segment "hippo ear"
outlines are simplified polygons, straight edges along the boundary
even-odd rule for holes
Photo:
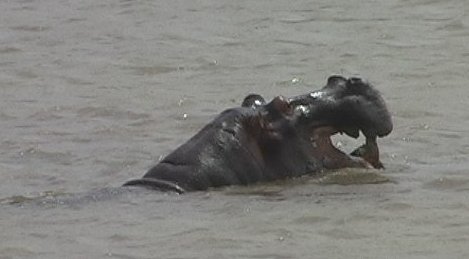
[[[369,98],[378,98],[380,95],[376,89],[365,79],[358,77],[352,77],[348,79],[347,78],[346,86],[349,94],[352,95],[361,95],[366,96]]]
[[[241,105],[242,107],[246,107],[255,109],[265,104],[266,102],[264,98],[261,95],[257,94],[249,94],[249,95],[245,97]]]

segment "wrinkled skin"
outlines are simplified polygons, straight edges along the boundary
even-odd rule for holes
[[[371,86],[336,76],[330,78],[324,88],[316,92],[291,98],[277,97],[267,104],[262,96],[255,94],[248,95],[244,100],[241,107],[225,110],[184,144],[171,153],[145,174],[142,179],[132,180],[123,185],[139,185],[165,191],[174,191],[181,193],[186,191],[205,190],[209,188],[230,185],[245,185],[257,182],[294,177],[317,172],[323,169],[332,169],[348,167],[382,167],[376,143],[376,137],[388,134],[392,128],[392,123],[380,95]],[[353,153],[356,157],[349,156],[336,148],[331,143],[330,136],[338,132],[343,132],[356,138],[360,129],[367,138],[367,142]],[[376,121],[379,116],[389,118],[389,125],[381,126],[382,121]]]

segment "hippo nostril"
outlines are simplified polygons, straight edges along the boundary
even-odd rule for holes
[[[360,77],[352,77],[348,79],[348,85],[366,85],[368,84],[366,80]]]
[[[368,81],[365,79],[358,77],[352,77],[347,80],[347,84],[346,85],[348,90],[353,92],[350,93],[357,94],[365,94],[366,90],[367,91],[372,88],[371,87]]]
[[[328,86],[330,84],[336,84],[340,82],[345,82],[346,80],[347,79],[342,76],[338,75],[333,75],[328,78],[327,82]]]
[[[250,95],[246,96],[241,105],[242,107],[246,107],[255,108],[259,107],[265,104],[266,103],[264,98],[260,95],[256,94],[248,94]]]

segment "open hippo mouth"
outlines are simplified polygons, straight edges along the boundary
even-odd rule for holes
[[[389,134],[392,129],[391,117],[380,94],[369,84],[358,78],[346,79],[340,76],[332,76],[325,87],[320,90],[288,99],[280,96],[276,97],[268,104],[260,95],[252,94],[247,96],[240,107],[230,108],[222,112],[186,142],[165,157],[140,179],[128,181],[124,186],[139,185],[165,191],[174,191],[180,193],[192,190],[205,190],[212,187],[253,183],[300,176],[317,172],[323,169],[335,169],[349,167],[369,167],[382,168],[376,138]],[[352,153],[356,158],[346,154],[332,145],[330,136],[339,132],[357,138],[360,131],[366,136],[366,143]]]
[[[303,128],[316,139],[315,141],[322,144],[323,149],[333,150],[333,154],[337,156],[344,153],[332,146],[330,139],[331,136],[337,133],[344,133],[354,138],[358,138],[360,130],[366,138],[365,144],[355,150],[350,155],[360,157],[376,168],[384,168],[379,159],[379,149],[376,141],[377,137],[383,137],[387,135],[391,132],[393,127],[390,115],[383,99],[378,91],[366,81],[359,78],[354,77],[347,79],[341,76],[335,76],[328,77],[327,84],[321,89],[307,94],[294,97],[289,99],[289,103],[295,111],[298,117],[297,127]]]

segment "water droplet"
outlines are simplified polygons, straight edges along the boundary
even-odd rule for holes
[[[309,108],[303,105],[299,105],[301,106],[297,106],[295,109],[304,114],[309,113]]]
[[[323,94],[323,92],[313,92],[309,94],[311,95],[310,96],[313,98],[320,98]]]
[[[402,140],[406,142],[411,142],[411,139],[407,137],[403,137]]]
[[[181,98],[178,102],[178,106],[183,106],[181,105],[185,102],[186,98]]]

